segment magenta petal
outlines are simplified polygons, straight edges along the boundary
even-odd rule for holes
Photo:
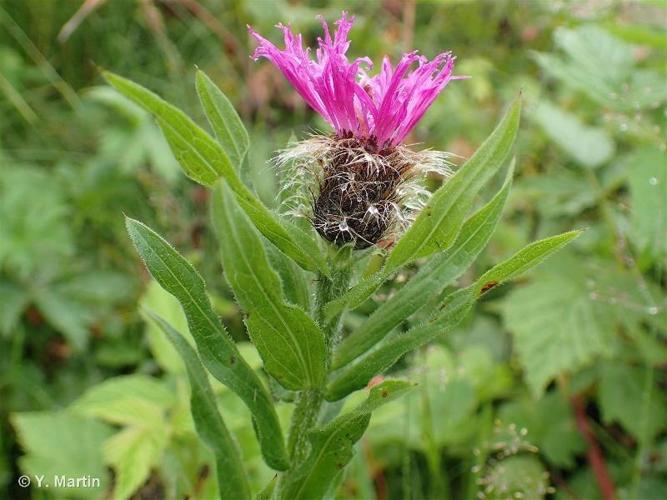
[[[355,20],[344,12],[340,20],[336,21],[337,28],[332,39],[328,24],[321,18],[324,37],[319,39],[314,61],[311,57],[308,49],[304,49],[301,35],[296,35],[286,26],[278,25],[283,32],[285,48],[279,49],[248,26],[250,35],[259,43],[252,56],[255,60],[261,57],[269,59],[283,74],[303,99],[331,125],[339,135],[351,134],[364,141],[373,140],[379,147],[390,147],[399,144],[414,127],[449,81],[457,78],[452,75],[455,58],[448,52],[440,54],[430,61],[414,52],[405,54],[394,69],[386,56],[378,74],[371,77],[362,66],[372,67],[372,62],[366,57],[349,62],[346,54],[350,44],[348,36]]]

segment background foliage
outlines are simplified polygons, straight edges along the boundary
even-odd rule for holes
[[[154,323],[141,315],[141,305],[151,308],[184,332],[186,323],[173,298],[149,281],[124,232],[123,213],[152,225],[192,261],[208,282],[213,305],[255,370],[260,359],[247,343],[240,313],[217,265],[207,216],[208,192],[184,178],[151,117],[103,84],[97,67],[110,69],[152,88],[205,123],[196,104],[195,65],[206,71],[233,101],[251,133],[248,169],[242,173],[267,205],[276,205],[276,174],[266,162],[294,134],[299,137],[325,125],[308,110],[269,65],[250,62],[246,23],[267,34],[276,22],[289,21],[312,40],[318,30],[317,13],[333,20],[344,7],[356,15],[352,55],[394,56],[415,47],[428,56],[449,48],[458,55],[457,72],[473,78],[450,85],[412,136],[413,141],[468,158],[493,127],[508,102],[520,91],[524,94],[524,122],[519,137],[515,185],[498,232],[463,285],[528,241],[573,228],[588,229],[571,247],[519,282],[490,291],[457,332],[402,360],[396,370],[420,384],[409,396],[378,409],[338,494],[339,498],[502,498],[518,492],[528,497],[601,498],[613,489],[618,498],[660,499],[667,497],[667,345],[667,162],[665,158],[667,11],[661,2],[419,1],[290,2],[277,0],[120,0],[84,3],[91,11],[78,11],[82,2],[0,0],[0,297],[0,485],[9,497],[100,497],[100,490],[21,490],[15,483],[19,473],[98,476],[117,498],[209,497],[216,492],[211,454],[198,443],[190,416],[187,377],[181,360]],[[242,448],[255,492],[273,476],[262,461],[247,410],[236,396],[213,380],[217,401]],[[420,266],[416,263],[350,316],[348,329],[360,324]]]

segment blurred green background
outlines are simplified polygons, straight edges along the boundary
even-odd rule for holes
[[[212,498],[216,491],[208,453],[197,440],[188,411],[188,387],[180,361],[158,331],[144,321],[137,306],[146,304],[185,330],[178,305],[148,278],[124,233],[123,213],[147,222],[185,253],[204,275],[216,307],[229,331],[242,343],[245,338],[241,317],[222,279],[207,221],[207,191],[184,178],[152,119],[102,83],[99,66],[149,86],[203,123],[194,88],[194,67],[204,69],[236,105],[251,134],[250,160],[244,175],[267,205],[275,204],[276,174],[266,162],[292,136],[327,127],[304,105],[271,64],[251,62],[247,23],[278,43],[277,22],[289,22],[313,44],[320,29],[316,14],[335,21],[343,8],[356,16],[350,55],[395,58],[415,47],[428,57],[449,49],[459,57],[456,72],[472,77],[449,85],[409,140],[467,158],[492,129],[508,102],[522,91],[526,108],[518,146],[515,188],[499,232],[476,265],[474,276],[530,240],[574,228],[588,229],[574,245],[519,282],[490,292],[459,330],[434,345],[401,361],[395,371],[421,383],[413,395],[378,411],[337,494],[339,498],[424,499],[525,498],[594,499],[598,498],[667,499],[667,176],[667,7],[664,1],[357,0],[353,1],[219,0],[0,0],[0,498]],[[247,411],[232,394],[216,384],[223,413],[242,446],[256,491],[273,475],[260,458]],[[21,473],[100,477],[101,488],[59,489],[19,488],[17,478]],[[350,330],[414,270],[404,272],[346,321]],[[242,344],[258,370],[260,364],[250,345]]]

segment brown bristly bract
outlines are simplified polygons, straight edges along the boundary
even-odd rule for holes
[[[363,142],[351,136],[345,137],[315,135],[280,152],[274,161],[280,169],[289,168],[290,179],[286,183],[298,183],[312,195],[308,206],[298,194],[284,200],[293,215],[307,216],[321,236],[339,246],[350,243],[357,249],[367,248],[383,240],[394,238],[403,231],[428,198],[429,194],[422,184],[427,174],[433,172],[445,177],[451,174],[447,153],[430,150],[415,151],[403,145],[387,148],[378,147],[371,139]]]

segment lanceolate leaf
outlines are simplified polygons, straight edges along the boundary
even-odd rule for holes
[[[182,111],[168,103],[152,92],[133,82],[109,72],[103,72],[105,79],[121,93],[157,117],[159,124],[177,159],[187,175],[197,182],[210,186],[221,176],[235,175],[230,160],[214,139],[198,126]],[[241,181],[236,177],[237,183]]]
[[[430,342],[439,336],[452,330],[466,315],[475,302],[472,288],[467,288],[458,291],[448,297],[446,305],[433,321],[425,325],[414,328],[403,334],[397,335],[373,351],[359,359],[354,364],[348,365],[335,373],[327,388],[325,396],[328,401],[336,401],[359,389],[364,388],[374,376],[385,371],[395,364],[401,356]]]
[[[189,262],[156,233],[142,223],[128,218],[126,222],[131,239],[151,274],[161,286],[179,300],[187,319],[190,331],[195,341],[202,362],[214,377],[226,385],[242,399],[251,411],[255,422],[255,427],[262,451],[267,463],[276,470],[285,470],[289,465],[282,432],[270,394],[254,372],[241,356],[236,346],[222,326],[218,318],[213,311],[205,290],[204,282]]]
[[[238,205],[230,188],[223,181],[215,189],[212,204],[213,221],[221,251],[221,257],[226,277],[240,304],[248,314],[246,322],[249,334],[264,362],[266,368],[284,387],[294,390],[319,387],[325,378],[325,343],[323,333],[314,321],[300,308],[285,302],[279,276],[270,266],[259,235]]]
[[[290,477],[280,492],[281,498],[308,499],[320,499],[324,497],[332,482],[352,458],[354,445],[361,437],[369,424],[372,412],[380,406],[400,397],[412,389],[413,385],[404,381],[388,380],[372,388],[367,400],[352,411],[336,418],[324,426],[311,431],[309,436],[311,443],[310,453],[304,462],[291,473]]]
[[[483,185],[500,169],[510,155],[518,129],[521,110],[521,101],[517,98],[497,127],[476,152],[451,179],[435,192],[410,228],[401,238],[389,256],[383,269],[374,275],[362,281],[353,287],[345,294],[326,306],[327,317],[332,317],[347,308],[354,309],[368,299],[394,271],[414,260],[449,248],[455,241],[474,198]]]
[[[447,285],[460,276],[473,262],[488,242],[493,233],[500,218],[510,190],[513,169],[509,170],[505,184],[492,200],[469,219],[464,225],[454,245],[448,250],[436,256],[411,279],[390,299],[377,308],[371,315],[350,337],[346,338],[337,350],[333,365],[334,370],[350,362],[373,346],[402,321],[420,309],[430,297],[439,295]]]
[[[503,282],[508,281],[537,265],[581,234],[581,231],[570,231],[559,235],[539,240],[528,245],[522,249],[505,261],[495,266],[480,277],[475,284],[476,293],[480,294],[492,287],[499,285]]]
[[[282,221],[257,199],[243,183],[224,150],[216,141],[181,111],[142,86],[109,72],[104,72],[104,76],[110,84],[123,94],[156,116],[159,124],[175,156],[188,176],[203,185],[212,186],[218,178],[224,177],[236,195],[240,204],[254,224],[267,239],[306,270],[329,274],[316,242],[303,231]]]
[[[251,498],[250,489],[243,465],[238,445],[230,433],[218,411],[214,394],[209,382],[208,377],[196,353],[181,334],[159,316],[148,310],[149,315],[160,327],[182,357],[187,371],[191,389],[191,411],[197,432],[202,439],[211,449],[215,455],[218,484],[221,498],[240,499]]]
[[[203,71],[198,70],[196,74],[196,87],[203,108],[211,126],[232,164],[238,170],[249,146],[249,136],[238,114],[229,100]]]
[[[365,386],[372,377],[387,370],[403,355],[431,341],[454,328],[468,312],[478,297],[492,287],[514,278],[520,274],[537,265],[550,255],[557,251],[579,235],[580,231],[573,231],[538,241],[525,247],[509,259],[493,267],[469,287],[456,291],[445,298],[445,305],[435,316],[433,320],[422,326],[416,327],[403,334],[397,335],[363,357],[335,372],[327,387],[326,396],[327,400],[334,401],[341,399],[351,392]]]
[[[389,276],[382,269],[376,273],[360,281],[339,298],[328,303],[325,307],[325,314],[328,319],[335,317],[347,308],[354,309],[362,304],[372,296],[373,294]]]
[[[287,301],[294,305],[298,305],[305,311],[310,311],[310,291],[308,285],[307,274],[292,261],[279,251],[273,245],[264,245],[271,267],[274,268],[279,275],[282,283],[282,290]]]
[[[451,179],[435,192],[412,225],[399,241],[389,256],[384,272],[389,273],[414,260],[448,248],[454,241],[476,194],[481,188],[502,166],[510,155],[519,126],[521,107],[521,101],[517,98],[497,127],[476,152]]]

